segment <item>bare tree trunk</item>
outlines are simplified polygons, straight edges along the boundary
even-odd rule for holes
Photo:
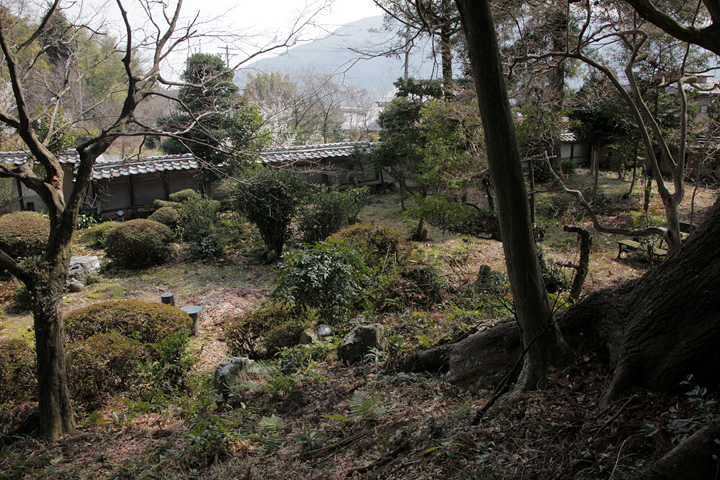
[[[601,144],[593,144],[591,148],[591,172],[593,176],[593,185],[591,198],[591,202],[594,202],[596,199],[598,184],[599,176],[599,167],[601,151]]]
[[[523,344],[528,350],[516,389],[521,390],[533,389],[543,384],[548,373],[562,365],[564,360],[564,341],[554,322],[551,307],[543,281],[532,229],[526,191],[513,119],[508,98],[489,1],[456,0],[468,44],[470,60],[478,94],[479,107],[482,119],[492,180],[496,188],[498,213],[507,267]]]
[[[573,300],[577,301],[580,296],[584,282],[589,270],[590,251],[591,241],[589,231],[583,227],[564,225],[564,230],[568,232],[573,232],[577,233],[580,239],[580,257],[576,269],[576,273],[571,287],[570,296]]]
[[[637,144],[634,151],[633,159],[632,176],[631,184],[628,193],[628,197],[632,195],[636,181],[637,176],[638,152]]]

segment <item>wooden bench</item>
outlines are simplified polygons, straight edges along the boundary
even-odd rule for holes
[[[659,259],[664,259],[667,255],[667,250],[662,247],[662,239],[657,245],[653,245],[651,248],[635,240],[625,239],[617,240],[619,250],[617,258],[620,259],[623,252],[638,251],[643,251],[647,252],[652,256],[651,261],[656,257]]]

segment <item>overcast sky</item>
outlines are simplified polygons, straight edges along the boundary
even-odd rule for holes
[[[300,25],[304,25],[295,41],[303,42],[323,37],[344,24],[372,16],[383,15],[381,11],[372,0],[184,0],[182,11],[185,20],[197,18],[196,24],[203,35],[192,40],[186,48],[178,49],[165,69],[165,76],[176,78],[183,69],[188,53],[198,52],[220,54],[227,46],[231,64],[235,64],[262,48],[284,41],[289,32]],[[102,30],[107,31],[116,38],[124,38],[124,29],[116,2],[108,0],[85,0],[73,3],[70,11],[81,16],[85,20],[96,26],[104,18]],[[124,0],[123,4],[126,9],[133,28],[145,27],[148,31],[154,30],[140,6],[141,2],[133,0]],[[164,0],[164,4],[176,5],[176,0]]]

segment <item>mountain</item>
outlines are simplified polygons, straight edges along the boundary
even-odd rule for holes
[[[374,16],[344,25],[327,36],[311,42],[294,47],[281,55],[256,61],[236,73],[235,82],[242,88],[247,81],[247,73],[260,73],[280,72],[292,75],[310,72],[333,75],[335,82],[365,89],[374,100],[378,99],[393,88],[393,82],[404,75],[404,56],[371,56],[362,53],[379,52],[396,42],[396,33],[383,31],[383,16]],[[433,60],[432,49],[428,41],[415,46],[410,55],[409,68],[409,75],[416,78],[429,78],[439,76],[439,68]]]

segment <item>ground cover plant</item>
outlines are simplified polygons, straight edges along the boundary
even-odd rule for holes
[[[283,275],[258,260],[244,244],[252,233],[224,237],[225,255],[202,263],[188,259],[142,269],[105,268],[85,291],[66,295],[68,335],[78,347],[67,352],[80,373],[73,387],[92,408],[78,410],[78,430],[56,442],[25,437],[3,440],[0,478],[328,478],[631,478],[699,428],[706,419],[717,418],[717,392],[699,387],[693,378],[678,387],[678,396],[637,390],[606,408],[599,403],[607,371],[603,359],[590,351],[551,378],[547,389],[502,402],[477,416],[495,392],[451,384],[440,374],[399,368],[410,353],[453,343],[508,316],[512,305],[503,272],[502,245],[495,240],[453,234],[431,226],[425,243],[408,242],[409,230],[396,195],[374,196],[359,215],[360,223],[331,236],[324,244],[353,248],[370,271],[364,292],[350,303],[345,318],[332,326],[336,337],[297,346],[298,334],[324,320],[313,308],[300,313],[272,298]],[[199,351],[181,389],[148,378],[176,348],[148,347],[173,329],[167,320],[142,321],[104,299],[141,299],[160,310],[159,293],[174,291],[177,305],[202,305],[199,336],[186,339],[188,348]],[[30,316],[9,311],[5,295],[0,325],[1,356],[3,384],[27,393],[3,392],[0,417],[4,431],[17,425],[33,405],[32,392],[26,384],[33,366],[16,353],[27,339]],[[582,211],[564,203],[565,197],[553,194],[539,199],[537,217],[546,228],[542,243],[546,262],[574,263],[578,254],[576,237],[561,230],[564,224],[588,225]],[[651,267],[641,251],[617,260],[617,236],[595,234],[585,293],[640,276]],[[389,336],[386,350],[369,350],[362,362],[348,367],[338,360],[335,350],[344,330],[371,322],[383,324]],[[256,360],[246,381],[222,400],[212,389],[212,373],[219,362],[232,355],[247,355]],[[633,215],[614,203],[605,211],[604,220],[621,224],[635,221]],[[610,175],[600,177],[600,191],[612,196],[628,187]],[[590,185],[593,178],[580,168],[569,181],[580,187]],[[700,191],[699,214],[714,200],[714,190]],[[72,320],[95,307],[109,327],[100,329],[95,315]],[[291,255],[312,255],[305,246],[292,244],[284,249]],[[77,241],[73,253],[104,254]],[[641,200],[631,195],[630,204],[642,209]],[[107,386],[89,380],[107,378]]]

